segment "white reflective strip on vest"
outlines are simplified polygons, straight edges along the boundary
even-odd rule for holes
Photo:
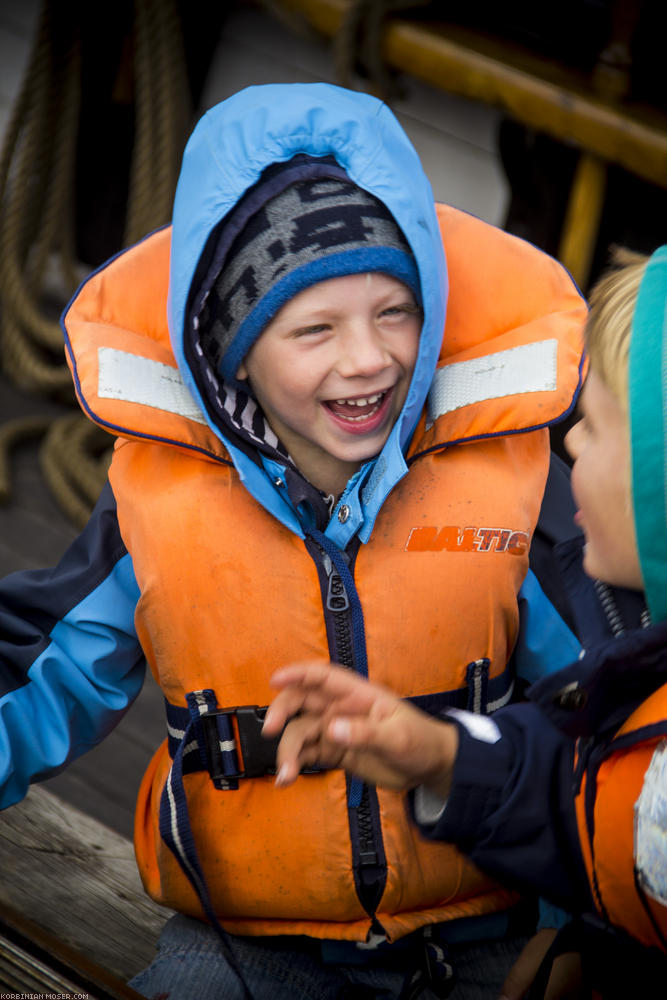
[[[100,347],[98,351],[98,396],[144,405],[175,414],[205,425],[207,421],[182,379],[177,369],[163,363],[112,348]]]
[[[428,427],[440,416],[470,404],[512,395],[532,392],[553,391],[557,388],[557,340],[549,340],[523,345],[476,359],[455,363],[436,370],[428,399]]]
[[[667,740],[663,740],[654,752],[651,762],[645,773],[641,793],[635,805],[634,828],[634,840],[635,862],[639,880],[645,892],[664,906],[667,906]]]

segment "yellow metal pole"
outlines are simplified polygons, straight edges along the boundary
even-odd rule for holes
[[[560,261],[570,272],[579,286],[584,291],[588,281],[605,197],[607,170],[606,162],[594,154],[585,152],[580,155],[571,187],[568,204],[562,230],[558,256]]]

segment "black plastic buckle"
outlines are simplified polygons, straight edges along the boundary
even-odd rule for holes
[[[215,710],[200,715],[203,728],[209,774],[214,782],[228,780],[272,775],[276,774],[276,753],[281,734],[273,738],[262,737],[262,727],[268,706],[260,707],[255,705]],[[236,733],[232,722],[232,732],[237,744],[237,759],[240,755],[239,765],[242,769],[234,771],[224,766],[217,721],[218,716],[232,716],[236,721]]]
[[[268,707],[252,705],[210,711],[199,716],[203,729],[207,765],[209,774],[214,783],[223,785],[228,782],[241,778],[259,777],[276,774],[276,757],[282,731],[275,737],[267,738],[262,735],[262,728]],[[234,771],[224,765],[220,743],[217,716],[230,716],[236,720],[236,727],[232,724],[232,736],[235,742],[236,756],[242,769]],[[302,769],[300,773],[304,775],[321,773],[323,768],[314,766]]]

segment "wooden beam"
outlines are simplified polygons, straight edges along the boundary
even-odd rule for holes
[[[47,997],[56,994],[62,996],[85,997],[89,1000],[141,1000],[140,995],[122,980],[54,937],[23,916],[3,906],[0,910],[0,991],[0,997],[10,994],[24,996],[28,994]]]
[[[384,35],[382,53],[389,66],[448,92],[497,107],[523,124],[617,165],[654,184],[667,187],[667,117],[656,109],[643,105],[606,101],[597,93],[584,75],[537,56],[517,46],[451,24],[415,22],[390,18]],[[313,28],[330,37],[336,36],[350,5],[348,0],[273,0],[293,15],[298,15]]]
[[[587,288],[595,245],[605,197],[607,172],[605,163],[597,157],[588,153],[582,153],[579,159],[570,191],[567,210],[563,224],[558,255],[558,259],[570,272],[580,288]]]
[[[171,911],[158,906],[145,895],[138,873],[132,843],[87,815],[67,805],[41,785],[35,785],[26,800],[0,813],[0,919],[15,927],[12,914],[23,918],[67,949],[77,952],[121,981],[126,982],[151,962],[160,931]]]

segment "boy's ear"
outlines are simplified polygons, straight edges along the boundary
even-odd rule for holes
[[[240,381],[248,378],[248,374],[246,366],[244,361],[242,361],[236,373],[236,379]]]

